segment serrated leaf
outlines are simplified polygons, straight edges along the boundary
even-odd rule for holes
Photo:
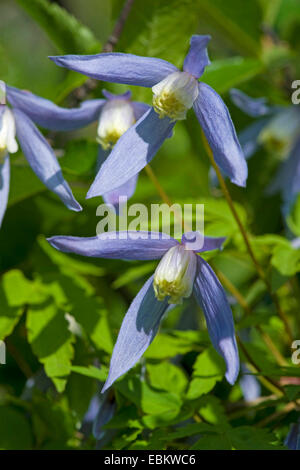
[[[65,389],[67,378],[71,371],[71,362],[74,353],[72,344],[74,341],[74,336],[69,332],[68,324],[64,316],[65,312],[57,308],[55,304],[49,302],[45,305],[28,308],[26,324],[28,335],[28,340],[31,345],[33,351],[44,366],[46,374],[52,379],[58,391],[61,392]]]
[[[171,420],[179,413],[182,403],[181,399],[174,393],[170,393],[163,391],[159,391],[151,388],[143,381],[135,377],[128,378],[128,377],[120,381],[117,381],[114,386],[119,392],[136,405],[143,410],[144,413],[151,415],[155,415],[159,421],[163,421],[166,422]]]
[[[225,371],[225,365],[223,360],[219,354],[215,351],[213,347],[209,347],[203,352],[199,354],[193,366],[194,370],[192,380],[189,387],[187,394],[187,399],[192,400],[198,398],[212,390],[217,382],[223,379]]]
[[[83,366],[78,366],[74,365],[70,367],[72,371],[73,372],[98,380],[101,382],[105,382],[106,378],[107,378],[108,370],[103,366],[101,366],[101,369],[91,365],[87,367]]]
[[[184,354],[190,351],[200,349],[201,345],[207,344],[208,340],[208,336],[206,332],[183,331],[183,332],[173,330],[172,334],[168,334],[162,333],[157,336],[151,344],[145,353],[144,357],[152,359],[164,359],[173,357],[178,354]]]
[[[158,364],[147,364],[147,371],[149,375],[149,380],[152,386],[163,390],[171,392],[180,394],[184,392],[187,386],[188,382],[187,378],[185,374],[182,369],[175,365],[169,362],[162,362]]]

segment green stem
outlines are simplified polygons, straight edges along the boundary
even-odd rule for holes
[[[251,258],[259,276],[265,284],[268,292],[271,297],[279,315],[284,325],[286,333],[291,343],[293,340],[293,335],[287,318],[285,314],[281,308],[277,295],[272,291],[272,287],[269,281],[259,263],[255,255],[250,243],[247,233],[237,212],[230,194],[224,179],[219,168],[214,159],[213,154],[204,134],[202,130],[202,135],[203,141],[207,154],[214,169],[216,173],[222,190],[226,200],[238,226],[245,243],[248,252]]]

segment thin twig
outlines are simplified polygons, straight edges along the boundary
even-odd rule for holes
[[[235,298],[240,305],[244,310],[247,315],[249,315],[253,312],[247,301],[244,297],[239,291],[231,282],[224,273],[219,270],[211,263],[213,268],[221,282],[227,289]],[[272,353],[277,362],[281,366],[286,366],[287,362],[278,349],[269,335],[265,332],[263,330],[259,325],[255,325],[255,327],[259,332],[263,340],[268,347]]]
[[[217,175],[220,185],[225,197],[227,202],[239,228],[245,243],[246,247],[255,267],[260,278],[263,280],[276,308],[279,315],[285,327],[286,332],[290,342],[294,341],[293,340],[293,335],[285,313],[282,311],[277,295],[272,291],[272,287],[269,281],[259,263],[254,253],[252,248],[246,231],[236,210],[232,199],[224,179],[220,170],[216,163],[211,149],[202,130],[202,137],[203,141],[207,154],[214,169]]]
[[[135,0],[126,0],[118,18],[115,24],[113,31],[104,45],[102,49],[102,53],[112,52],[119,40],[123,30],[132,7]],[[95,79],[88,79],[83,85],[72,91],[70,95],[71,100],[75,100],[77,104],[85,99],[89,93],[95,89],[98,85],[99,81]]]

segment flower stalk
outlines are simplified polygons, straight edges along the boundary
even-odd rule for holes
[[[227,202],[239,228],[249,254],[260,278],[263,280],[276,308],[279,315],[284,325],[286,333],[290,342],[294,341],[293,340],[293,335],[287,318],[280,305],[277,295],[273,291],[270,283],[259,263],[255,255],[250,243],[247,233],[237,212],[234,206],[233,201],[230,194],[224,179],[220,170],[214,159],[213,154],[209,145],[203,132],[201,134],[206,152],[214,169],[216,173],[222,190]]]

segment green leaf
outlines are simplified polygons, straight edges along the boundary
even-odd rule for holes
[[[46,191],[47,189],[45,186],[38,178],[30,167],[26,165],[15,164],[12,159],[11,179],[10,192],[9,196],[8,207],[9,207],[25,199]]]
[[[2,282],[0,288],[0,338],[1,340],[10,335],[14,328],[18,322],[20,317],[24,311],[22,307],[26,304],[39,304],[47,299],[48,295],[40,284],[37,282],[26,279],[22,272],[18,270],[11,270],[4,274],[2,278]]]
[[[187,386],[188,382],[187,378],[185,374],[182,369],[169,362],[162,362],[158,364],[147,364],[147,371],[149,375],[149,379],[152,386],[166,391],[180,394],[184,392]]]
[[[28,333],[28,340],[31,345],[33,351],[37,356],[40,362],[44,365],[46,374],[52,379],[58,391],[62,392],[65,388],[67,380],[66,377],[71,373],[71,361],[73,357],[73,348],[72,344],[74,339],[68,328],[68,323],[64,316],[64,312],[56,307],[56,304],[47,302],[47,304],[37,307],[32,307],[28,309],[27,316],[26,325]]]
[[[73,175],[87,175],[93,177],[96,173],[96,164],[98,149],[99,144],[95,141],[89,141],[82,139],[78,140],[69,141],[66,145],[64,149],[64,156],[60,160],[60,162],[62,169]],[[95,129],[95,138],[96,136],[96,127]]]
[[[104,269],[86,261],[82,259],[76,259],[73,257],[59,251],[53,248],[42,235],[38,239],[38,243],[42,249],[55,265],[57,265],[62,272],[70,275],[74,277],[74,272],[85,275],[101,276],[104,275],[105,271]]]
[[[32,448],[33,442],[33,438],[31,429],[30,424],[28,420],[25,415],[11,407],[7,406],[0,406],[0,449],[5,450],[27,450]]]
[[[187,399],[192,400],[198,398],[212,390],[217,382],[223,379],[225,371],[225,366],[224,361],[219,354],[215,351],[213,347],[208,347],[205,351],[198,355],[198,356],[193,367],[194,370],[192,380],[189,387],[187,394]]]
[[[112,285],[113,288],[117,289],[121,287],[139,279],[144,276],[154,272],[157,263],[153,262],[155,263],[148,262],[148,263],[135,266],[128,269],[117,278]]]
[[[300,249],[296,249],[291,246],[292,245],[282,246],[283,245],[275,247],[271,260],[272,265],[284,276],[292,276],[300,271]]]
[[[130,378],[127,377],[121,381],[117,381],[114,386],[117,390],[129,400],[134,403],[146,414],[153,415],[158,418],[155,424],[159,421],[164,421],[164,422],[172,420],[179,412],[182,404],[182,402],[178,395],[172,393],[168,393],[164,391],[158,391],[151,388],[143,381],[136,377]],[[154,424],[153,419],[150,424]]]
[[[96,367],[91,365],[87,367],[83,366],[78,366],[75,365],[71,366],[71,371],[100,381],[101,382],[105,382],[106,379],[108,374],[108,369],[103,366],[102,365],[100,369]]]
[[[266,429],[261,429],[248,426],[242,426],[229,430],[228,435],[232,443],[234,449],[239,450],[272,450],[279,449],[283,450],[285,448],[282,446],[276,445],[276,439],[273,434]]]
[[[261,37],[260,25],[262,17],[262,12],[259,3],[255,0],[244,0],[242,8],[239,0],[230,0],[226,1],[222,0],[196,0],[195,3],[199,6],[199,11],[205,24],[209,23],[211,26],[215,26],[218,34],[221,34],[225,41],[230,41],[232,46],[244,53],[249,54],[254,56],[258,56],[260,51],[260,35]]]
[[[180,439],[198,434],[208,433],[209,434],[215,434],[216,432],[216,428],[210,424],[204,423],[191,423],[193,424],[188,424],[174,432],[172,432],[165,436],[162,436],[161,439],[163,441],[171,441],[175,439]]]
[[[190,351],[199,350],[201,345],[209,343],[208,336],[206,332],[185,331],[182,332],[174,330],[169,334],[162,333],[158,335],[150,346],[145,353],[144,357],[152,359],[165,359],[173,357],[178,354],[184,354]]]
[[[21,306],[27,303],[32,304],[38,304],[46,300],[48,296],[44,288],[39,282],[35,281],[34,282],[27,280],[23,273],[21,271],[14,269],[16,270],[11,270],[4,275],[2,280],[5,293],[8,304],[13,307]]]
[[[217,60],[213,61],[210,66],[206,68],[205,72],[201,78],[201,80],[209,85],[221,94],[227,92],[230,88],[239,86],[242,83],[252,78],[263,71],[263,64],[257,60],[253,59],[245,59],[241,57],[234,57],[232,58]]]
[[[63,8],[58,5],[47,0],[16,0],[19,5],[36,21],[47,34],[57,47],[59,51],[63,53],[86,54],[100,52],[101,45],[90,30],[79,22],[74,16],[70,14]]]

